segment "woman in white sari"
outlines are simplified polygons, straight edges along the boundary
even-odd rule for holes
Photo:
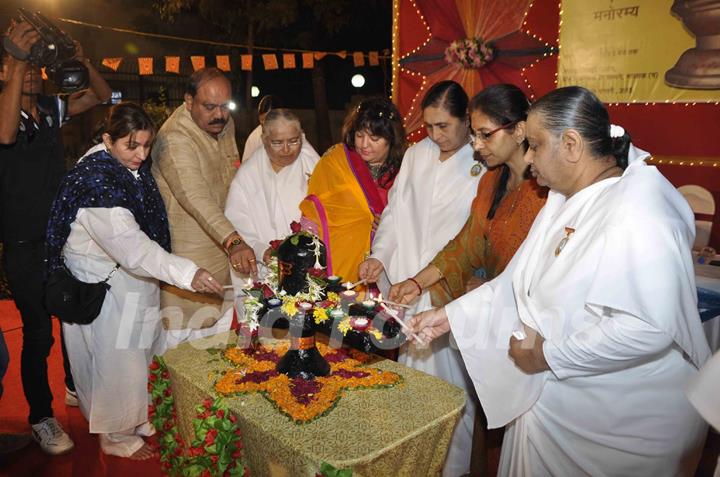
[[[507,425],[498,475],[527,476],[566,475],[619,476],[693,476],[708,428],[683,394],[684,387],[710,355],[698,314],[691,251],[694,235],[694,216],[683,196],[654,168],[642,160],[649,155],[633,147],[621,127],[611,127],[606,107],[589,91],[578,86],[557,89],[531,105],[527,123],[528,150],[526,157],[539,184],[551,187],[547,203],[535,220],[526,240],[502,275],[442,308],[416,316],[408,323],[427,341],[453,330],[491,428]]]
[[[88,419],[90,432],[99,434],[101,449],[108,454],[140,460],[152,457],[153,451],[143,438],[155,432],[148,420],[147,375],[151,356],[164,350],[159,335],[161,327],[159,312],[159,280],[190,290],[223,294],[223,289],[211,274],[187,259],[170,254],[169,230],[164,204],[146,162],[155,133],[154,125],[141,107],[131,103],[120,103],[110,110],[100,144],[90,149],[63,180],[52,208],[47,240],[49,272],[65,265],[78,280],[93,284],[108,278],[109,288],[98,318],[86,325],[62,323],[82,414]]]
[[[422,270],[449,241],[456,236],[468,218],[479,180],[484,171],[473,158],[467,109],[468,97],[459,84],[453,81],[443,81],[430,88],[422,102],[423,119],[429,136],[408,149],[389,195],[388,205],[382,215],[369,258],[359,266],[359,276],[371,282],[376,282],[384,271],[391,284],[402,281]],[[413,345],[405,346],[400,351],[399,362],[438,377],[472,392],[472,387],[458,351],[451,346],[446,336],[428,348],[419,348]],[[469,469],[475,407],[472,399],[467,399],[463,415],[456,428],[443,471],[444,475],[454,477],[467,473]],[[431,307],[429,290],[420,290],[421,294],[409,314],[426,310]]]

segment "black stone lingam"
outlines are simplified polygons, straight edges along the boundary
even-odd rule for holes
[[[311,379],[318,376],[327,376],[330,372],[330,365],[320,353],[315,344],[315,333],[313,317],[311,312],[305,314],[301,312],[290,320],[289,334],[290,338],[290,349],[278,362],[276,368],[279,373],[285,374],[292,378],[299,377],[303,379]]]
[[[290,295],[308,291],[309,287],[307,276],[308,270],[314,268],[316,261],[324,268],[326,264],[326,248],[320,239],[306,232],[300,232],[287,237],[278,248],[279,280],[279,289],[283,290]],[[316,240],[319,244],[318,256],[316,259]]]
[[[298,309],[296,316],[288,317],[289,323],[290,350],[279,360],[276,368],[278,372],[285,374],[292,378],[297,377],[308,379],[318,376],[324,376],[330,374],[330,366],[320,353],[315,344],[315,330],[311,304],[307,304],[305,309]],[[279,289],[290,295],[308,292],[309,288],[308,277],[308,270],[314,268],[318,262],[323,268],[326,263],[326,250],[322,241],[307,232],[298,232],[285,239],[278,249],[279,277]]]

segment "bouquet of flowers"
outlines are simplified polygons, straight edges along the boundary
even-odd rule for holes
[[[459,64],[464,68],[479,68],[490,62],[494,57],[494,50],[491,44],[478,37],[453,41],[445,50],[445,60],[451,64]]]

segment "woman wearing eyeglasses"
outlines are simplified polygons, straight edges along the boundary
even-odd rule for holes
[[[485,89],[471,100],[469,107],[473,132],[473,148],[490,170],[480,181],[472,208],[472,213],[460,233],[443,248],[427,266],[412,278],[396,284],[391,288],[390,299],[407,304],[420,295],[420,289],[429,289],[433,306],[443,306],[486,281],[493,278],[503,270],[523,241],[535,217],[547,199],[547,189],[539,186],[528,173],[528,167],[523,158],[526,150],[525,125],[529,104],[523,92],[513,84],[497,84]],[[481,270],[485,272],[483,279],[474,275]],[[443,287],[433,287],[439,281]]]
[[[358,277],[358,266],[367,256],[379,218],[387,204],[388,192],[398,174],[405,150],[405,133],[400,115],[394,104],[387,98],[372,98],[363,101],[349,113],[344,122],[342,137],[343,141],[329,149],[322,157],[309,181],[307,198],[300,205],[303,217],[303,226],[317,233],[326,244],[328,274],[339,276],[345,281],[356,281]]]
[[[486,88],[470,100],[469,109],[473,132],[472,146],[489,169],[479,182],[471,214],[461,231],[418,273],[411,278],[395,284],[390,289],[389,300],[410,303],[420,295],[422,290],[428,290],[433,307],[443,306],[500,273],[506,266],[526,236],[535,217],[546,201],[547,189],[538,185],[535,179],[528,175],[528,166],[523,159],[527,146],[525,127],[529,103],[523,92],[512,84],[498,84]],[[484,451],[482,444],[485,426],[478,414],[475,419],[473,437],[471,475],[480,474]],[[485,274],[483,278],[475,276],[480,270]]]
[[[275,108],[265,114],[262,129],[262,147],[254,152],[246,161],[242,163],[231,184],[226,204],[225,215],[232,223],[237,231],[254,251],[256,260],[268,261],[270,241],[283,238],[291,233],[290,223],[300,220],[299,204],[307,194],[307,181],[319,160],[319,156],[312,146],[305,140],[302,128],[298,117],[288,109]],[[234,267],[233,277],[237,278],[238,268]]]

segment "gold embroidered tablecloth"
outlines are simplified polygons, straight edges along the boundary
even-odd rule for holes
[[[403,382],[393,388],[347,390],[336,406],[326,415],[305,424],[296,424],[276,409],[272,403],[257,393],[225,398],[229,408],[237,415],[243,434],[245,458],[253,476],[291,477],[314,476],[324,461],[338,468],[353,468],[353,477],[410,476],[438,475],[442,467],[453,430],[465,401],[464,390],[439,379],[388,360],[379,358],[368,365],[376,368],[394,372],[403,376]],[[209,396],[216,397],[213,386],[219,372],[231,367],[219,354],[210,354],[205,348],[227,342],[233,334],[226,333],[207,339],[184,344],[164,355],[171,379],[181,434],[189,442],[192,437],[191,419],[195,414],[194,408]]]

